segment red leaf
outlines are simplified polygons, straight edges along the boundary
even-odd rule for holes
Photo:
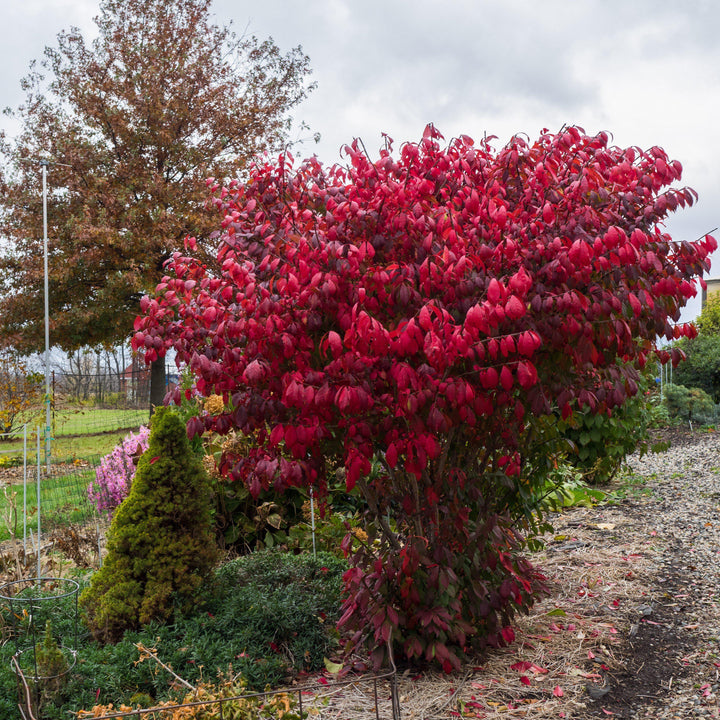
[[[579,268],[583,267],[589,263],[591,257],[591,253],[588,244],[582,240],[578,239],[572,245],[568,253],[568,257],[573,264]]]
[[[519,296],[519,297],[524,298],[532,286],[532,280],[526,271],[524,267],[521,267],[519,271],[511,278],[508,284],[508,289]]]
[[[500,301],[501,295],[501,286],[499,282],[496,278],[492,278],[489,284],[487,292],[487,299],[491,304],[496,305]]]
[[[553,689],[553,695],[556,697],[563,697],[564,693],[563,689],[558,685],[556,685]]]
[[[642,314],[642,306],[639,300],[635,294],[631,292],[628,296],[628,299],[633,311],[634,315],[638,317]]]
[[[534,364],[528,361],[519,361],[517,367],[517,375],[520,386],[524,389],[528,389],[533,386],[538,382],[538,375]]]
[[[522,672],[526,671],[532,667],[532,663],[528,661],[520,661],[511,665],[511,669],[517,671]]]
[[[385,455],[387,463],[393,469],[397,466],[398,456],[397,449],[394,443],[391,443],[388,447]]]
[[[515,320],[524,316],[526,312],[526,308],[524,303],[519,298],[514,295],[512,295],[508,300],[505,306],[505,313],[510,319]]]
[[[543,220],[547,225],[551,224],[555,222],[555,214],[553,210],[552,205],[547,201],[543,207],[542,214]]]
[[[328,343],[331,351],[334,358],[337,358],[341,354],[342,350],[342,340],[339,334],[333,330],[328,333]]]
[[[515,635],[514,630],[510,627],[506,627],[501,630],[501,634],[506,644],[511,644],[515,639]]]
[[[465,325],[469,328],[472,328],[483,332],[487,332],[488,328],[486,315],[484,310],[481,305],[477,304],[469,308],[466,315]]]
[[[421,308],[418,319],[421,329],[427,332],[432,329],[432,321],[429,310],[427,304]]]
[[[265,368],[263,363],[256,359],[247,365],[242,379],[250,385],[253,385],[261,381],[265,375]]]
[[[482,384],[485,389],[491,389],[497,387],[499,378],[496,369],[492,367],[489,367],[480,372],[480,379]]]
[[[502,386],[505,391],[509,391],[513,385],[513,378],[512,373],[507,366],[503,366],[500,373],[500,381]]]
[[[524,675],[520,677],[520,682],[527,686],[531,685],[531,681],[530,680],[527,676]]]

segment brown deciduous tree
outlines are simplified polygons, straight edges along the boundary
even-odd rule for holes
[[[27,420],[27,413],[32,410],[39,411],[41,407],[43,384],[43,376],[39,373],[30,371],[25,363],[19,358],[8,352],[1,352],[0,357],[0,433],[6,435],[16,433],[22,425],[23,420]]]
[[[57,48],[46,48],[44,60],[22,81],[27,98],[16,114],[22,128],[13,142],[0,135],[0,235],[10,243],[0,259],[0,275],[4,284],[0,306],[0,340],[22,351],[38,350],[43,345],[43,232],[39,158],[50,159],[48,213],[51,343],[70,351],[86,345],[111,345],[129,336],[140,296],[158,283],[164,263],[189,233],[211,243],[210,230],[216,220],[204,210],[206,176],[236,176],[251,156],[283,146],[290,126],[288,114],[308,93],[309,60],[298,47],[283,55],[273,41],[238,35],[211,22],[211,0],[103,0],[96,22],[100,34],[89,46],[77,28],[59,34]],[[158,404],[164,392],[164,364],[160,364],[151,403]]]

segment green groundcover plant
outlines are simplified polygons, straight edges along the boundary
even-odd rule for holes
[[[215,571],[203,586],[203,601],[189,613],[183,611],[181,599],[172,598],[171,615],[166,621],[155,620],[140,630],[128,631],[114,644],[100,644],[86,632],[81,636],[75,665],[57,693],[53,707],[45,708],[46,716],[53,720],[68,717],[68,712],[108,703],[146,706],[179,696],[171,688],[173,678],[150,659],[139,662],[138,643],[152,650],[182,678],[194,685],[221,680],[228,672],[239,673],[248,691],[262,691],[268,686],[277,687],[302,672],[315,672],[324,669],[324,658],[329,658],[338,650],[339,642],[334,626],[340,614],[343,572],[348,568],[345,561],[329,553],[295,555],[281,551],[264,551],[233,560]],[[11,642],[0,647],[0,662],[6,670],[0,673],[0,717],[12,718],[17,713],[17,685],[8,664],[15,645]],[[56,614],[61,619],[52,626],[57,638],[71,638],[75,632],[69,607]],[[91,584],[91,576],[80,580],[85,588]]]

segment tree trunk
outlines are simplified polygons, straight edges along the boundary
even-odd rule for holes
[[[150,376],[150,414],[151,418],[156,407],[163,405],[166,392],[166,370],[165,357],[159,357],[151,363]]]

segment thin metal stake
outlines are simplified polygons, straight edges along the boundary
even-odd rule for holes
[[[41,575],[41,560],[40,556],[41,538],[41,472],[40,449],[40,438],[41,428],[38,427],[37,432],[37,582],[39,586]]]
[[[27,557],[27,423],[23,427],[23,540],[24,562]]]
[[[315,528],[314,501],[313,488],[314,487],[310,486],[311,519],[312,539],[313,553],[313,557],[316,558],[316,547]]]
[[[101,534],[99,526],[99,522],[96,521],[96,540],[98,552],[98,566],[102,568],[102,559],[101,538]]]

